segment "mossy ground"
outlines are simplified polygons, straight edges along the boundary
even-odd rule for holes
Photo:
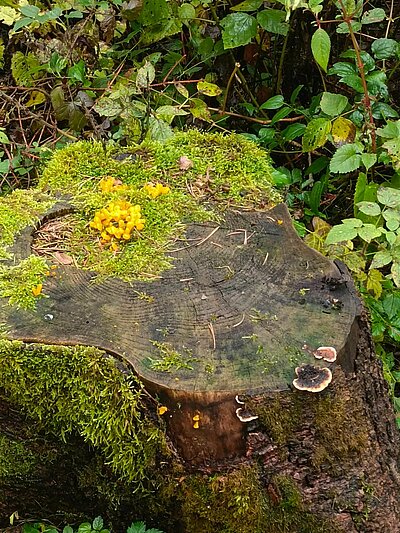
[[[0,208],[0,259],[8,259],[7,269],[14,260],[10,248],[16,236],[27,226],[36,225],[40,217],[58,202],[61,197],[68,198],[76,211],[69,216],[69,232],[58,237],[63,240],[62,247],[72,257],[77,266],[97,272],[99,280],[112,276],[128,281],[136,279],[152,280],[163,270],[172,267],[172,259],[168,255],[176,240],[184,237],[186,225],[191,222],[200,222],[220,219],[227,207],[266,209],[281,199],[272,186],[271,167],[266,154],[253,143],[238,135],[204,134],[194,130],[186,133],[178,133],[164,144],[152,142],[126,147],[123,154],[117,145],[106,146],[95,142],[76,142],[56,152],[44,170],[37,189],[26,191],[17,190],[3,199]],[[146,224],[140,232],[136,231],[128,242],[121,242],[117,251],[103,245],[98,232],[90,228],[90,222],[99,210],[118,200],[125,200],[134,205],[139,205]],[[44,273],[38,280],[37,269],[29,275],[29,266],[39,266],[29,262],[24,265],[21,280],[2,271],[0,282],[0,295],[9,298],[9,303],[28,309],[34,307],[35,299],[31,293],[33,276],[38,283],[45,283]],[[170,192],[153,199],[144,187],[149,182],[169,185]],[[121,186],[104,193],[100,186],[101,180],[110,178],[121,181]],[[36,248],[40,251],[40,243]]]

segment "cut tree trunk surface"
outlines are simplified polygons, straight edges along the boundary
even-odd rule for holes
[[[344,270],[303,243],[294,230],[287,208],[282,203],[267,213],[229,211],[221,223],[191,224],[185,237],[170,254],[174,259],[173,267],[151,282],[127,283],[117,279],[96,283],[96,274],[69,266],[58,266],[56,278],[49,278],[43,289],[46,298],[39,298],[36,311],[26,311],[3,305],[0,313],[0,321],[7,324],[9,338],[46,344],[79,344],[96,346],[128,361],[151,393],[157,395],[169,410],[168,417],[172,437],[186,460],[201,464],[205,459],[219,459],[242,453],[244,449],[243,424],[236,411],[242,407],[236,400],[238,395],[288,390],[296,376],[295,369],[304,363],[322,367],[333,366],[323,360],[317,360],[313,354],[319,347],[334,347],[338,354],[337,363],[347,372],[353,371],[357,337],[357,317],[360,313],[360,303]],[[34,230],[29,227],[16,241],[13,251],[21,259],[30,254]],[[66,211],[63,207],[45,216],[44,220]],[[244,420],[250,416],[243,409]]]

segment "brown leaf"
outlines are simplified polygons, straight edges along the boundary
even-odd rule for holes
[[[179,159],[179,166],[180,170],[187,170],[193,167],[193,162],[186,156],[181,156]]]
[[[60,264],[65,265],[69,265],[74,263],[72,262],[74,262],[72,257],[62,252],[55,252],[53,255],[54,259]]]

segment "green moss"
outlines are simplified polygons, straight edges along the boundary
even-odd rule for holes
[[[306,507],[303,503],[301,494],[294,481],[284,476],[273,476],[266,490],[261,484],[259,478],[259,471],[257,466],[244,465],[239,468],[228,473],[211,476],[194,475],[187,477],[180,488],[183,504],[182,513],[186,533],[233,533],[248,531],[252,533],[285,533],[289,532],[304,533],[340,533],[337,528],[330,525],[328,521],[315,516]]]
[[[25,227],[33,225],[38,222],[40,216],[48,210],[48,209],[57,202],[49,196],[36,190],[16,190],[5,198],[2,198],[0,204],[0,260],[12,257],[7,249],[13,243],[15,236],[21,232]]]
[[[148,142],[126,148],[125,152],[131,156],[117,161],[118,151],[116,146],[104,147],[101,143],[78,142],[56,152],[44,171],[39,186],[54,193],[68,191],[77,210],[71,224],[72,234],[67,237],[64,243],[81,267],[94,270],[102,277],[117,276],[125,280],[138,279],[152,279],[161,271],[171,266],[168,250],[174,248],[174,241],[183,237],[187,222],[218,220],[229,205],[269,207],[281,199],[272,187],[270,163],[265,153],[254,144],[237,135],[205,134],[195,131],[185,133],[178,133],[165,143]],[[96,211],[119,199],[124,199],[134,204],[140,204],[146,223],[139,235],[122,245],[119,252],[115,253],[99,246],[97,233],[88,226]],[[148,182],[168,184],[171,189],[171,193],[152,199],[142,187]],[[99,189],[99,180],[109,177],[122,181],[124,188],[105,193]],[[180,159],[183,155],[190,160],[192,166],[185,170],[181,168]]]
[[[34,454],[25,446],[24,442],[14,440],[5,435],[0,434],[0,478],[5,479],[3,478],[23,477],[31,474],[34,470],[38,461],[38,457]]]
[[[157,451],[166,449],[163,432],[150,421],[149,417],[143,417],[142,386],[133,376],[129,384],[115,364],[114,360],[105,356],[104,352],[90,347],[68,347],[29,345],[20,342],[0,340],[0,385],[6,392],[8,399],[19,406],[26,414],[38,422],[44,429],[64,438],[69,434],[76,432],[103,453],[111,467],[122,478],[133,483],[140,483],[154,464]]]
[[[43,258],[32,255],[14,266],[4,266],[0,264],[0,296],[8,299],[9,305],[14,305],[19,308],[28,309],[35,309],[37,298],[45,296],[41,292],[35,296],[33,290],[43,283],[46,277],[46,273],[49,268],[46,262]]]

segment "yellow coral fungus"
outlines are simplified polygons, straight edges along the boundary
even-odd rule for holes
[[[123,240],[127,241],[131,238],[131,234],[133,230],[141,231],[144,227],[145,221],[141,215],[141,209],[140,205],[134,205],[124,200],[112,201],[107,207],[106,207],[95,213],[93,220],[90,223],[90,227],[100,232],[102,244],[111,244],[111,248],[116,252],[119,246],[112,240]]]
[[[106,177],[108,178],[104,178],[99,182],[99,186],[102,192],[107,193],[109,193],[118,188],[119,189],[126,189],[126,186],[122,184],[121,180],[116,179],[112,177]]]
[[[160,183],[152,184],[154,183],[149,183],[144,186],[144,190],[154,199],[161,195],[167,194],[171,191],[169,186],[165,186]]]

